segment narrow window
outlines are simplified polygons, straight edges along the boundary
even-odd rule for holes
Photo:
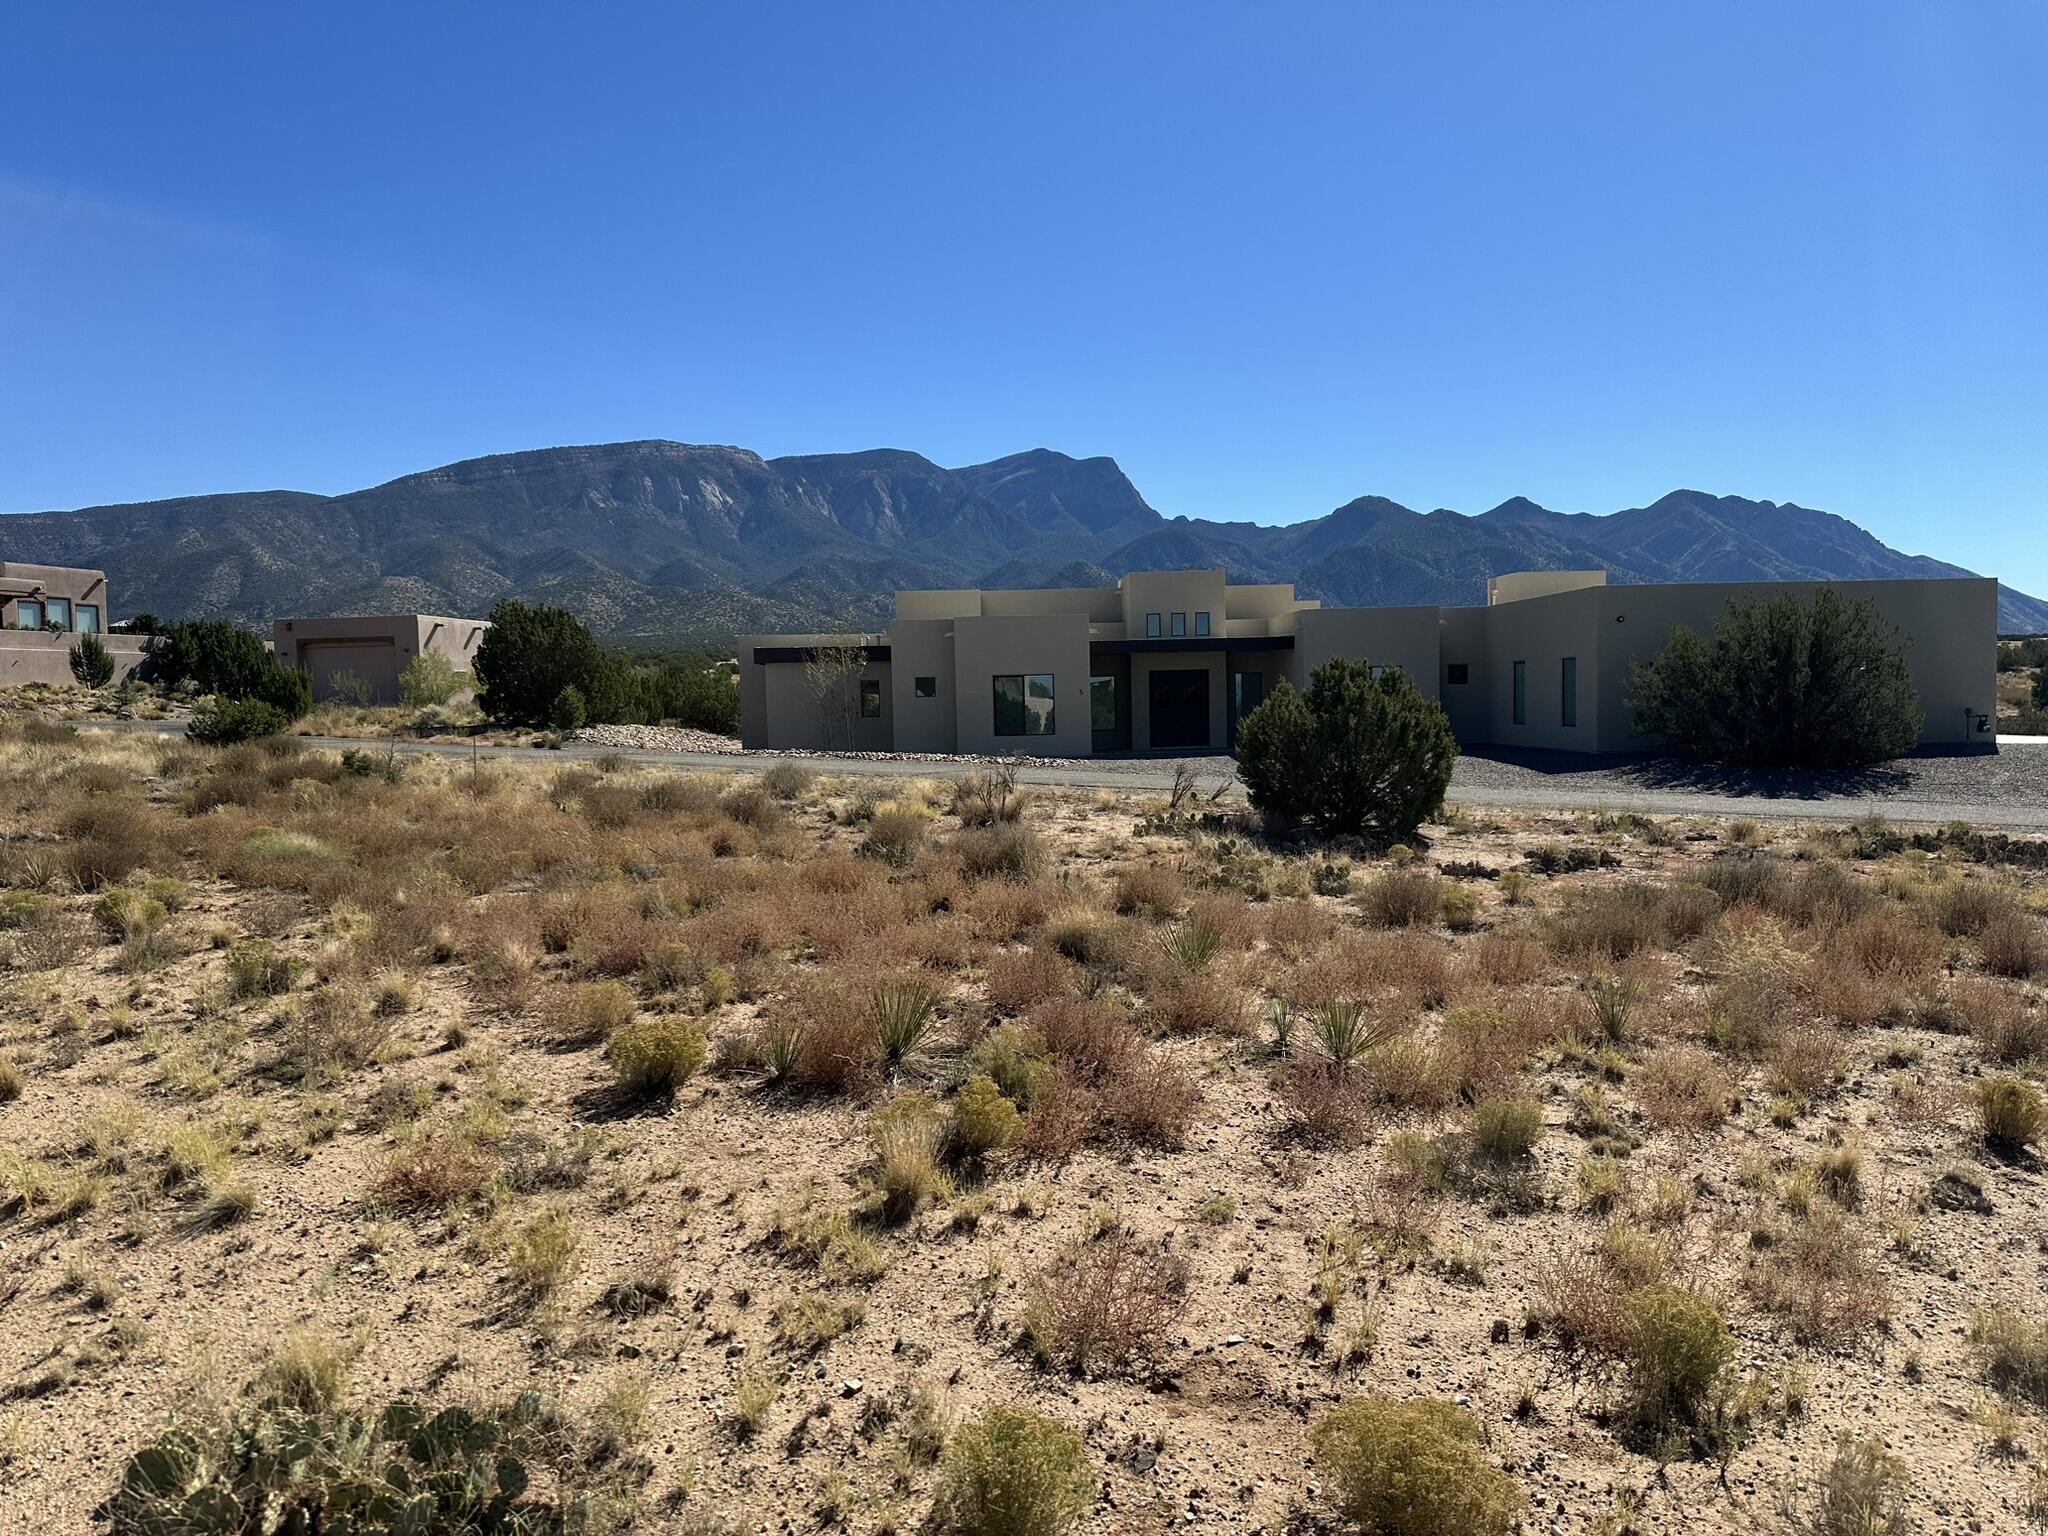
[[[880,719],[882,714],[881,693],[881,685],[879,680],[862,679],[860,683],[860,719]]]
[[[1447,667],[1447,685],[1465,685],[1469,679],[1469,663],[1450,663]]]
[[[1577,663],[1575,657],[1567,657],[1562,659],[1562,701],[1561,720],[1564,727],[1575,727],[1577,723],[1578,687]]]
[[[914,679],[914,696],[920,698],[936,698],[936,678],[932,676],[919,676]]]
[[[997,736],[1020,736],[1024,734],[1023,676],[1019,675],[997,675],[993,678],[994,700],[993,733]]]
[[[1145,623],[1145,634],[1147,638],[1157,638],[1161,636],[1161,613],[1152,612],[1146,614]]]
[[[1206,611],[1197,611],[1195,615],[1195,628],[1194,632],[1197,637],[1207,637],[1211,635],[1211,614]]]
[[[1517,659],[1513,664],[1513,724],[1518,725],[1526,725],[1526,662]]]
[[[1091,730],[1098,732],[1115,731],[1117,724],[1116,699],[1116,680],[1114,676],[1094,676],[1090,680]]]
[[[76,606],[77,630],[81,633],[99,633],[101,629],[99,606],[81,604]]]
[[[71,603],[69,599],[52,597],[47,599],[45,605],[45,626],[52,625],[67,631],[71,628]]]
[[[27,630],[40,630],[44,623],[43,605],[39,601],[23,600],[16,603],[16,628]]]
[[[1233,674],[1233,702],[1238,720],[1242,721],[1258,708],[1263,701],[1263,674],[1258,672],[1238,672]]]
[[[1172,637],[1185,637],[1187,632],[1186,614],[1182,612],[1173,612],[1171,616],[1171,628],[1170,632]]]

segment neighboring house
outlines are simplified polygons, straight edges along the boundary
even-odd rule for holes
[[[457,673],[472,673],[476,648],[489,625],[488,620],[411,614],[379,616],[280,619],[273,625],[273,649],[279,664],[309,672],[316,702],[336,698],[335,676],[344,672],[363,680],[368,695],[362,702],[390,705],[399,702],[400,675],[417,655],[430,651],[442,655]]]
[[[909,591],[897,593],[895,618],[885,635],[741,636],[742,741],[751,748],[841,749],[1075,757],[1107,753],[1230,750],[1240,721],[1284,678],[1302,688],[1316,665],[1339,656],[1400,668],[1443,707],[1461,742],[1594,753],[1640,749],[1624,696],[1630,662],[1650,659],[1680,623],[1707,635],[1733,598],[1812,592],[1815,583],[1607,585],[1604,571],[1519,573],[1490,580],[1486,608],[1324,608],[1285,585],[1234,585],[1212,570],[1130,573],[1114,588],[1022,591]],[[1847,597],[1870,600],[1908,642],[1907,658],[1926,718],[1922,745],[1994,743],[1997,583],[1988,578],[1832,582]]]
[[[67,686],[75,682],[69,666],[69,650],[79,634],[100,634],[115,664],[115,682],[127,680],[143,665],[147,638],[107,633],[108,601],[106,576],[97,570],[0,562],[0,687],[38,683]]]

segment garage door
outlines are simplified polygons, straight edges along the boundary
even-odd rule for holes
[[[337,673],[348,673],[368,681],[370,703],[397,704],[399,668],[396,645],[390,638],[341,642],[331,641],[312,642],[300,647],[301,663],[311,675],[316,702],[339,698],[333,679]]]

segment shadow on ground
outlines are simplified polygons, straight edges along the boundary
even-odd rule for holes
[[[1661,755],[1591,756],[1565,752],[1519,750],[1481,746],[1464,749],[1464,756],[1501,763],[1559,779],[1597,775],[1646,789],[1779,799],[1822,800],[1847,797],[1878,797],[1902,793],[1913,781],[1909,770],[1900,761],[1844,770],[1771,770]]]

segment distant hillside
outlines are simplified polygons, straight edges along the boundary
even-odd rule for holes
[[[1136,568],[1225,567],[1236,580],[1293,581],[1303,594],[1339,604],[1480,604],[1488,577],[1513,570],[1604,566],[1616,582],[1914,577],[1966,574],[1957,567],[1891,549],[1843,517],[1802,507],[1678,490],[1647,506],[1604,515],[1556,513],[1519,497],[1480,515],[1414,510],[1366,496],[1313,520],[1280,526],[1167,518],[1151,507],[1111,458],[1075,459],[1043,448],[952,470],[900,449],[765,460],[743,448],[650,441],[529,451],[464,461],[336,497],[269,490],[21,515],[2,522],[7,559],[106,568],[117,614],[215,615],[255,622],[281,616],[400,610],[480,613],[506,594],[560,602],[615,639],[724,639],[740,631],[881,625],[898,587],[1074,585]],[[2000,626],[2009,632],[2048,631],[2048,603],[2001,587]]]

